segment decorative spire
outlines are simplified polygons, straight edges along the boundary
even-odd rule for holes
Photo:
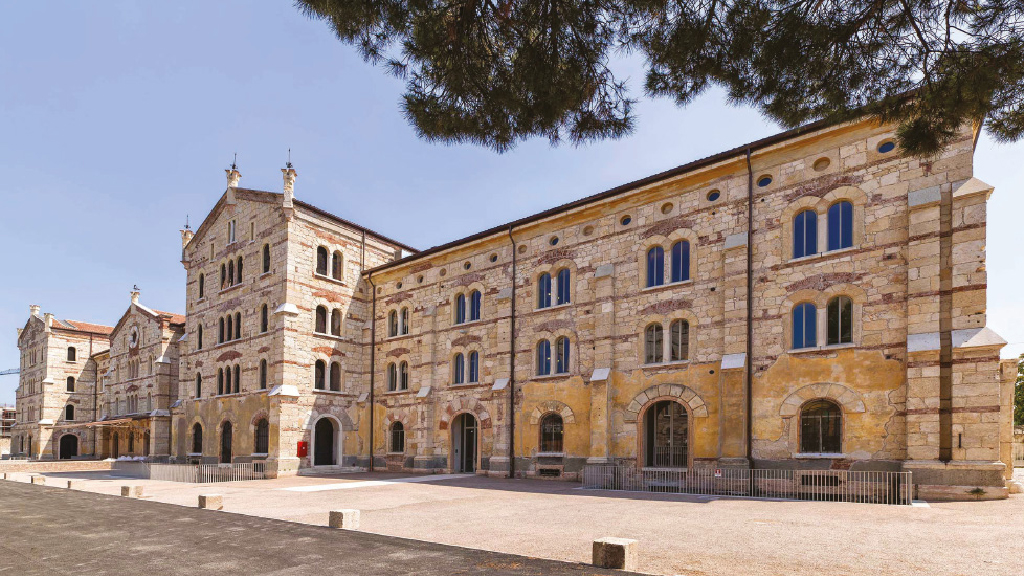
[[[227,186],[230,188],[237,187],[240,179],[241,175],[237,168],[237,153],[235,153],[233,161],[229,170],[225,170],[227,177]]]
[[[294,193],[294,184],[297,177],[297,173],[294,168],[290,156],[290,147],[288,150],[288,159],[286,163],[286,168],[282,169],[284,183],[283,206],[290,209],[293,205]]]

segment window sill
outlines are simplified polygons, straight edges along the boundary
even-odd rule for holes
[[[388,396],[398,396],[412,393],[413,391],[409,389],[400,389],[402,390],[385,391],[384,394]]]
[[[564,452],[537,452],[534,457],[541,458],[564,458],[567,454]]]
[[[403,334],[399,334],[391,336],[386,336],[384,339],[385,342],[390,341],[397,341],[406,338],[410,337],[411,335],[407,333]]]
[[[567,373],[560,373],[548,375],[537,375],[532,377],[531,380],[538,381],[554,380],[565,379],[571,377],[571,373],[565,372]]]
[[[681,366],[686,366],[689,364],[689,360],[679,360],[673,361],[651,363],[647,363],[641,364],[641,369],[650,369],[665,368]]]
[[[450,387],[456,388],[465,387],[469,387],[478,386],[482,383],[478,381],[471,382],[455,383],[450,383]]]
[[[858,347],[856,343],[844,343],[842,344],[837,344],[822,346],[811,347],[795,349],[791,349],[787,352],[790,354],[801,354],[819,352],[826,352],[834,350],[840,350]]]
[[[850,247],[842,248],[829,251],[819,252],[809,255],[797,258],[792,258],[785,263],[791,265],[801,264],[807,262],[843,254],[857,250],[860,246],[852,246]]]
[[[651,286],[646,286],[641,289],[641,293],[646,292],[655,292],[660,290],[667,289],[689,285],[693,284],[692,278],[686,280],[675,282],[671,282],[663,284]]]
[[[799,459],[843,459],[847,458],[847,454],[843,453],[793,453],[792,457]]]
[[[218,292],[218,296],[223,294],[237,289],[241,287],[243,283],[237,283],[233,285],[222,289]]]
[[[339,341],[343,341],[346,339],[344,336],[318,332],[313,332],[314,336]]]
[[[313,392],[315,394],[319,394],[339,396],[353,396],[355,395],[342,391],[338,390],[338,391],[333,390],[321,389],[314,389]]]
[[[402,451],[389,451],[385,453],[388,456],[404,456],[406,452]]]
[[[484,319],[476,319],[474,320],[468,320],[461,323],[454,323],[453,321],[452,328],[455,329],[459,329],[467,327],[471,327],[477,325],[485,324]]]
[[[539,307],[535,308],[535,311],[548,311],[560,309],[567,308],[572,306],[572,302],[566,303],[553,305],[546,307]]]
[[[257,453],[255,452],[250,455],[252,457],[265,458],[269,456],[269,453],[265,452],[261,452]]]
[[[261,273],[258,277],[258,279],[262,279],[266,277],[270,276],[274,273],[271,271]]]
[[[325,281],[341,286],[347,287],[349,286],[346,282],[342,280],[336,279],[330,276],[321,274],[314,272],[313,275],[314,279]]]

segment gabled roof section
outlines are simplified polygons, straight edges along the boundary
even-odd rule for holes
[[[378,240],[410,252],[418,252],[418,250],[412,247],[331,213],[308,203],[295,199],[292,203],[297,206],[341,225],[352,228]],[[235,191],[236,198],[282,206],[284,194],[240,187],[236,187]],[[228,192],[224,192],[195,232],[195,238],[203,236],[215,218],[210,218],[221,211],[226,202]]]
[[[172,326],[184,326],[186,320],[184,315],[173,313],[160,311],[149,308],[141,304],[134,304],[135,309],[150,317]],[[122,328],[125,322],[131,314],[133,304],[130,304],[113,329],[113,332],[119,332]]]
[[[76,320],[59,320],[54,317],[52,328],[70,331],[109,336],[113,331],[113,327],[103,325],[88,323]]]

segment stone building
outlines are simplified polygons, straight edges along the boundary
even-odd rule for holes
[[[17,423],[12,428],[11,454],[36,459],[72,458],[94,456],[95,438],[85,430],[64,428],[77,422],[87,422],[94,419],[96,410],[94,393],[98,370],[91,356],[109,348],[111,327],[72,320],[59,320],[49,313],[41,315],[39,306],[32,305],[30,315],[24,327],[18,330],[18,345],[20,352],[20,366],[19,385],[16,392]]]
[[[967,126],[943,152],[928,160],[904,157],[895,146],[893,128],[866,119],[842,124],[813,123],[421,252],[294,198],[295,169],[285,167],[283,194],[241,188],[238,169],[227,170],[227,189],[198,229],[182,231],[182,261],[187,273],[184,336],[169,317],[160,338],[178,342],[177,392],[157,395],[170,401],[169,454],[174,461],[264,462],[269,475],[293,474],[301,469],[358,466],[420,472],[472,472],[499,476],[576,478],[587,463],[662,468],[759,468],[912,471],[922,498],[963,497],[964,490],[982,485],[989,494],[1004,495],[1011,464],[1013,361],[998,360],[1004,341],[986,327],[985,210],[992,189],[972,174],[977,130]],[[150,412],[150,456],[164,457],[162,413]],[[101,374],[116,374],[123,319]]]

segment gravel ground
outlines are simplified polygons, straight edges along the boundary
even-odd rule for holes
[[[937,503],[924,507],[769,501],[581,490],[573,483],[491,479],[479,477],[403,482],[408,476],[392,474],[357,474],[201,485],[114,479],[103,473],[48,474],[48,485],[64,485],[67,478],[84,478],[83,490],[118,495],[121,484],[144,484],[146,499],[195,507],[199,493],[223,493],[226,511],[320,525],[326,524],[329,509],[360,508],[363,531],[493,551],[588,563],[593,539],[607,535],[640,540],[640,571],[659,574],[712,575],[946,575],[1024,575],[1024,495],[1013,495],[1008,501]],[[316,487],[333,489],[299,492],[287,488]]]

